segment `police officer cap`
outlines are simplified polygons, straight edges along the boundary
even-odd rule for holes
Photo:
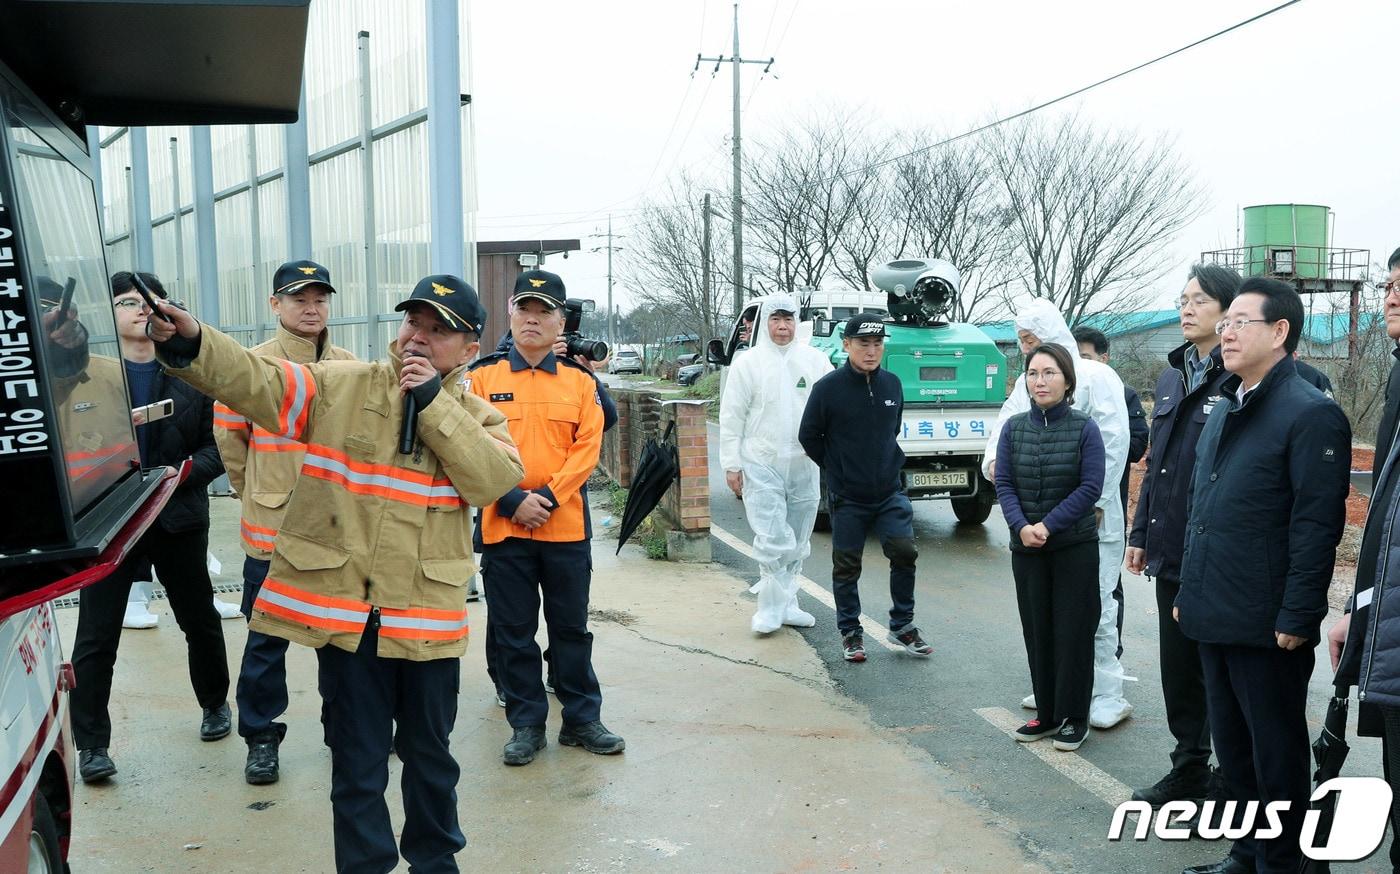
[[[482,334],[487,315],[474,288],[461,279],[451,275],[442,274],[425,277],[418,282],[409,298],[396,306],[395,311],[403,311],[420,302],[430,304],[448,327],[458,331]]]
[[[331,284],[328,269],[312,260],[294,260],[282,264],[274,274],[274,295],[290,295],[310,285],[322,285],[329,293],[335,293],[336,289]]]
[[[844,328],[843,337],[852,339],[862,337],[878,337],[882,338],[887,335],[885,324],[878,316],[870,314],[857,314],[848,320]]]
[[[562,278],[555,274],[537,269],[523,272],[517,278],[512,295],[512,303],[527,298],[533,298],[545,303],[552,308],[558,308],[564,304],[566,297],[565,287]]]

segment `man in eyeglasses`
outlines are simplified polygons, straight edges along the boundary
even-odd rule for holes
[[[1344,615],[1327,634],[1332,664],[1339,680],[1358,686],[1358,735],[1382,737],[1382,770],[1393,791],[1400,776],[1400,622],[1400,592],[1396,591],[1400,567],[1388,560],[1398,538],[1386,534],[1400,509],[1395,502],[1397,474],[1400,470],[1400,345],[1390,351],[1395,360],[1386,386],[1385,404],[1376,439],[1370,503],[1357,562],[1355,586]],[[1383,285],[1383,313],[1388,338],[1400,344],[1400,249],[1389,256],[1387,281]],[[1400,791],[1392,799],[1390,860],[1393,870],[1400,871]]]
[[[142,467],[178,466],[186,458],[193,459],[191,474],[177,489],[153,525],[112,575],[82,591],[72,657],[77,684],[70,698],[74,741],[79,751],[79,775],[85,783],[100,782],[118,774],[109,752],[112,728],[108,707],[128,590],[142,566],[149,561],[159,575],[173,614],[186,638],[191,683],[203,714],[199,732],[201,741],[217,741],[231,732],[231,713],[226,699],[230,680],[220,618],[214,607],[212,584],[206,564],[209,522],[207,486],[224,471],[212,430],[212,400],[185,383],[170,377],[155,356],[155,347],[145,330],[151,311],[135,287],[131,272],[119,272],[111,277],[116,330],[132,408],[169,398],[174,402],[172,415],[135,428]],[[88,376],[121,382],[114,362],[95,363]],[[167,295],[157,276],[142,272],[141,279],[158,299]]]
[[[1221,265],[1194,264],[1178,302],[1180,326],[1185,343],[1168,354],[1168,366],[1160,375],[1152,399],[1154,403],[1148,461],[1128,539],[1126,555],[1128,570],[1154,578],[1158,615],[1161,680],[1168,727],[1177,743],[1171,754],[1171,770],[1154,785],[1134,791],[1133,799],[1160,806],[1171,801],[1203,799],[1209,792],[1211,745],[1200,659],[1195,642],[1184,635],[1170,614],[1180,586],[1181,562],[1186,533],[1187,495],[1195,462],[1197,442],[1207,417],[1221,398],[1221,385],[1229,375],[1221,360],[1220,339],[1214,328],[1231,304],[1241,281],[1237,273]]]
[[[1303,304],[1291,286],[1277,279],[1254,277],[1242,283],[1224,318],[1217,324],[1224,366],[1232,373],[1221,385],[1222,398],[1209,415],[1199,441],[1191,488],[1180,587],[1173,612],[1184,634],[1198,643],[1213,741],[1229,796],[1242,802],[1289,802],[1280,817],[1281,835],[1266,839],[1253,836],[1260,818],[1222,861],[1185,869],[1188,874],[1231,874],[1296,871],[1301,863],[1299,837],[1310,794],[1310,741],[1306,716],[1307,695],[1338,544],[1343,531],[1350,480],[1351,432],[1346,417],[1336,404],[1298,376],[1292,355],[1302,334]]]

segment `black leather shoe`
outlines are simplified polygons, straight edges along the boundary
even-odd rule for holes
[[[94,748],[79,751],[79,774],[84,783],[92,783],[106,780],[117,773],[117,769],[106,748]]]
[[[267,785],[279,781],[279,737],[274,733],[260,735],[250,738],[248,742],[249,749],[245,769],[245,780],[250,785]]]
[[[223,738],[231,733],[231,712],[229,704],[225,702],[216,708],[204,708],[202,721],[200,729],[200,737],[202,741],[215,741]]]
[[[561,728],[558,738],[560,745],[579,746],[592,753],[606,755],[620,753],[625,750],[625,742],[623,738],[610,732],[599,720],[575,726],[566,725]]]
[[[1183,870],[1183,874],[1254,874],[1256,868],[1251,864],[1243,862],[1232,856],[1228,856],[1218,862],[1189,867]]]
[[[1135,790],[1132,796],[1133,801],[1146,801],[1155,808],[1175,800],[1191,800],[1198,801],[1205,798],[1210,786],[1211,772],[1207,766],[1199,765],[1194,767],[1174,768],[1151,787]]]
[[[507,765],[524,765],[530,763],[535,757],[536,753],[547,745],[544,726],[527,726],[515,729],[511,740],[505,745],[503,753],[503,762]]]

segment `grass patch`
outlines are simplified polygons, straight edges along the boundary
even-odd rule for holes
[[[720,375],[717,371],[705,375],[691,386],[686,387],[686,395],[691,398],[703,400],[718,401],[720,394]]]
[[[628,495],[628,491],[610,480],[607,485],[607,500],[609,509],[614,517],[620,520],[625,510]]]
[[[655,560],[665,560],[668,555],[665,533],[659,527],[651,523],[649,518],[646,532],[641,536],[640,541],[648,559]]]

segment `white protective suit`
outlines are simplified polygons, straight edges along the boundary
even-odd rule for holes
[[[753,332],[753,345],[732,364],[723,392],[720,415],[720,451],[723,470],[743,472],[742,495],[748,523],[754,534],[753,550],[760,569],[757,610],[751,623],[754,633],[769,633],[786,624],[810,628],[816,620],[798,606],[796,594],[802,562],[810,552],[810,539],[819,503],[819,469],[805,454],[797,439],[799,425],[812,384],[833,369],[827,357],[795,332],[794,340],[782,347],[774,343],[767,328],[770,314],[781,309],[798,314],[797,304],[789,295],[774,295],[762,304]]]
[[[1117,601],[1113,598],[1125,552],[1125,520],[1118,487],[1126,462],[1130,439],[1129,424],[1123,383],[1111,366],[1079,357],[1077,344],[1062,315],[1049,300],[1033,299],[1015,318],[1016,329],[1033,332],[1042,344],[1053,343],[1063,347],[1075,362],[1076,384],[1072,407],[1088,414],[1100,428],[1105,450],[1105,484],[1096,508],[1104,512],[1098,529],[1101,612],[1094,648],[1095,676],[1089,722],[1096,728],[1110,728],[1130,715],[1133,706],[1123,696],[1124,673],[1116,654],[1119,642],[1117,627]],[[983,464],[983,474],[993,482],[992,469],[1001,429],[1011,416],[1030,410],[1031,402],[1022,373],[1006,401],[990,434]]]

